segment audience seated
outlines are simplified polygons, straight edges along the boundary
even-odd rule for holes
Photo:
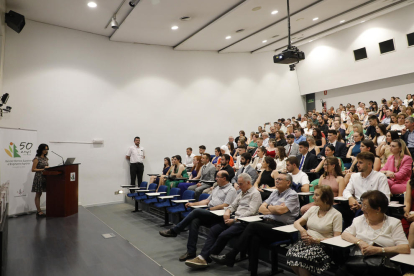
[[[381,167],[381,161],[379,157],[377,157],[374,143],[370,140],[365,140],[361,142],[360,148],[360,152],[370,152],[375,155],[375,160],[373,166],[373,170],[376,171],[380,171]],[[357,158],[353,156],[353,162],[349,169],[349,170],[344,171],[345,175],[345,185],[347,185],[352,174],[358,172],[357,165]]]
[[[249,150],[254,149],[258,147],[257,142],[258,137],[259,139],[259,135],[253,132],[251,132],[251,138],[249,142],[248,140],[248,147],[247,149]]]
[[[386,140],[380,144],[378,146],[376,150],[377,156],[379,156],[381,159],[381,167],[383,167],[387,161],[389,156],[391,155],[390,146],[391,142],[396,139],[398,139],[398,133],[394,131],[388,131],[386,135]]]
[[[374,144],[378,146],[382,143],[386,141],[386,132],[387,134],[386,126],[383,124],[378,124],[376,127],[376,135],[373,139]]]
[[[194,179],[200,179],[200,182],[194,185],[188,187],[188,190],[191,190],[195,191],[195,197],[197,201],[199,197],[204,190],[212,186],[212,184],[203,182],[203,180],[206,181],[213,181],[215,176],[216,170],[215,166],[210,162],[210,155],[206,153],[201,156],[201,162],[203,165],[198,176]]]
[[[218,185],[207,199],[193,203],[187,203],[186,207],[205,205],[208,205],[208,210],[199,208],[194,210],[179,223],[174,227],[168,230],[158,232],[165,237],[175,237],[189,225],[189,235],[187,245],[187,252],[180,257],[178,261],[185,261],[196,257],[196,247],[198,238],[198,234],[200,226],[204,226],[209,227],[223,220],[222,218],[210,212],[209,210],[220,210],[228,206],[233,202],[237,195],[236,191],[231,184],[229,174],[225,171],[220,171],[217,173],[216,180]]]
[[[257,151],[254,153],[256,154],[252,162],[251,166],[255,169],[259,171],[261,170],[262,163],[264,159],[266,156],[267,151],[265,147],[262,146],[262,147],[257,148]]]
[[[322,130],[320,131],[324,133],[324,134],[326,138],[329,128],[328,124],[327,126],[324,120],[322,120],[324,119],[320,117],[319,119],[318,117],[318,129]]]
[[[249,151],[249,152],[252,156],[253,158],[257,156],[258,152],[258,149],[262,147],[263,145],[263,137],[262,139],[261,137],[257,139],[257,148],[254,149]]]
[[[282,133],[284,132],[279,130],[279,131],[276,132],[276,139],[275,137],[276,142],[276,146],[286,146],[287,144],[284,133]]]
[[[179,181],[174,181],[174,178],[188,178],[188,175],[185,167],[182,163],[181,165],[181,160],[182,160],[180,155],[176,155],[172,157],[172,165],[170,169],[168,171],[166,175],[161,176],[159,184],[157,191],[160,186],[163,185],[167,186],[167,194],[169,194],[170,189],[175,187],[178,185]]]
[[[286,152],[285,148],[283,146],[279,146],[277,147],[276,148],[276,155],[275,159],[276,165],[276,171],[281,172],[286,172],[286,158],[287,160]]]
[[[263,142],[263,146],[268,147],[269,137],[269,136],[267,132],[263,132],[262,134]]]
[[[377,127],[379,123],[378,117],[374,115],[370,115],[368,119],[369,123],[369,126],[366,131],[366,136],[367,134],[368,138],[373,139],[377,136]]]
[[[354,139],[354,143],[348,150],[348,154],[347,152],[346,158],[350,158],[355,157],[360,153],[360,147],[361,143],[364,139],[364,136],[362,132],[354,132],[353,135]]]
[[[335,197],[343,197],[343,192],[346,186],[342,173],[341,167],[339,163],[339,159],[335,157],[331,156],[326,158],[323,162],[324,172],[322,176],[319,179],[318,185],[330,186],[332,190]],[[301,213],[304,214],[313,206],[315,206],[315,201],[306,205],[302,206]]]
[[[267,199],[270,195],[272,193],[264,189],[272,188],[272,190],[275,185],[276,172],[276,163],[274,159],[272,157],[266,156],[262,164],[262,169],[257,179],[254,184],[254,186],[260,193],[263,201]]]
[[[294,137],[295,135],[294,141],[297,145],[298,144],[303,141],[306,141],[306,137],[304,136],[304,132],[302,128],[299,128],[294,130]]]
[[[216,168],[216,176],[218,171],[226,171],[228,174],[230,178],[230,180],[234,177],[235,173],[234,169],[231,166],[230,168],[229,162],[231,157],[227,154],[225,154],[220,158],[221,160],[220,165],[217,165]],[[208,188],[203,191],[203,193],[211,194],[211,193],[216,186],[217,188],[217,183],[214,183],[213,186]]]
[[[235,141],[237,145],[238,143],[240,138],[242,138],[246,139],[245,132],[244,130],[240,130],[239,132],[239,136],[237,137],[236,137]]]
[[[297,155],[297,159],[300,160],[299,163],[299,170],[306,171],[304,172],[308,172],[311,170],[316,168],[319,162],[318,161],[317,157],[313,154],[309,152],[308,153],[309,146],[308,142],[304,141],[303,141],[299,143],[299,155]]]
[[[201,160],[201,156],[194,156],[193,160],[193,167],[191,172],[190,173],[189,179],[198,179],[200,178],[199,174],[201,173],[201,169],[200,171],[202,165]],[[180,196],[182,196],[184,192],[185,191],[189,188],[187,187],[194,185],[194,183],[190,182],[182,182],[177,185],[177,188],[181,189],[180,190]]]
[[[390,191],[386,176],[383,173],[377,172],[372,169],[375,161],[375,156],[370,152],[362,152],[357,155],[357,164],[358,172],[352,175],[343,193],[344,198],[348,199],[348,204],[338,204],[334,206],[342,214],[344,222],[344,228],[347,228],[352,222],[356,214],[360,214],[361,205],[360,202],[360,198],[363,193],[369,190],[376,190],[380,191],[390,199]]]
[[[350,255],[354,257],[341,266],[336,275],[361,275],[361,271],[369,275],[401,275],[387,265],[368,265],[371,263],[363,261],[366,256],[378,256],[381,264],[384,255],[390,257],[399,254],[409,254],[410,250],[407,239],[404,233],[400,220],[385,215],[388,208],[389,201],[387,196],[380,191],[374,190],[365,192],[361,195],[363,216],[360,216],[354,219],[351,226],[346,229],[342,235],[343,239],[356,245],[352,247]]]
[[[244,145],[241,146],[236,149],[238,155],[236,159],[235,159],[236,161],[234,166],[233,167],[234,170],[238,170],[241,166],[241,155],[247,151],[247,147]]]
[[[292,246],[286,254],[287,259],[287,263],[297,275],[301,275],[320,274],[330,268],[331,259],[324,246],[321,246],[321,241],[330,238],[341,235],[342,229],[342,215],[333,207],[334,199],[334,194],[330,186],[326,186],[322,184],[315,187],[314,200],[314,206],[310,208],[308,212],[294,223],[295,228],[300,232],[301,240]],[[329,159],[337,162],[337,158],[332,158]],[[307,230],[303,228],[306,224]]]
[[[220,147],[221,151],[222,156],[223,155],[226,154],[230,156],[230,162],[228,163],[232,168],[234,165],[234,161],[231,153],[227,145],[224,145]],[[220,158],[217,163],[217,165],[220,165],[221,159],[222,158]]]
[[[268,245],[274,242],[285,240],[290,238],[290,234],[280,232],[276,234],[273,228],[275,227],[293,223],[299,214],[299,203],[297,193],[291,189],[292,179],[290,175],[280,173],[275,183],[278,190],[273,192],[267,200],[260,205],[259,212],[264,215],[263,221],[249,223],[238,239],[235,246],[230,252],[225,255],[217,256],[213,256],[221,252],[215,251],[211,257],[215,262],[229,266],[233,266],[236,257],[239,252],[248,250],[249,260],[250,262],[249,267],[252,275],[257,275],[260,246],[264,245]]]
[[[325,156],[321,156],[321,160],[322,160],[315,169],[310,170],[310,172],[320,172],[323,168],[324,170],[324,160],[329,157],[335,157],[335,147],[332,145],[327,145],[325,148]],[[336,157],[338,160],[341,171],[345,170],[344,169],[344,165],[341,159],[342,158]],[[322,173],[324,171],[323,169]]]
[[[312,135],[315,140],[316,146],[320,148],[320,150],[322,150],[326,144],[326,141],[322,135],[322,133],[320,129],[318,128],[314,128],[313,131]]]
[[[405,192],[407,183],[411,177],[412,171],[412,165],[413,161],[407,148],[405,142],[401,139],[396,139],[391,142],[390,147],[391,154],[388,158],[386,163],[380,171],[387,176],[390,189],[392,194],[400,194]]]
[[[274,139],[269,139],[268,145],[270,145],[265,149],[267,150],[266,155],[267,156],[271,156],[269,157],[275,158],[276,152],[275,154],[276,147],[276,143]]]
[[[251,156],[249,153],[245,153],[241,155],[241,166],[234,177],[232,178],[231,182],[237,190],[239,190],[239,186],[237,182],[238,179],[241,174],[246,173],[250,176],[252,180],[252,184],[255,182],[258,176],[256,169],[250,164],[251,162]]]
[[[291,156],[297,156],[299,152],[299,148],[298,144],[294,143],[294,135],[288,135],[287,138],[287,145],[285,146],[286,154],[288,157]]]
[[[228,143],[233,145],[233,149],[237,147],[237,143],[235,141],[233,136],[229,136],[228,141]]]
[[[211,226],[207,239],[200,254],[196,257],[185,262],[186,265],[193,268],[206,268],[210,259],[210,255],[217,255],[222,251],[230,239],[241,234],[245,228],[247,224],[236,223],[238,218],[251,216],[257,214],[259,208],[262,203],[260,194],[252,184],[252,179],[248,173],[242,173],[237,175],[237,182],[241,191],[225,212],[224,217],[220,217],[220,221]],[[234,218],[230,218],[232,213],[235,214]],[[247,155],[248,153],[243,154]]]
[[[404,129],[405,129],[405,122],[406,116],[403,112],[403,114],[398,114],[397,117],[397,123],[392,125],[391,127],[391,131],[400,131]]]
[[[309,192],[309,186],[310,182],[308,177],[307,174],[302,171],[299,170],[299,160],[295,157],[291,157],[293,156],[287,158],[286,163],[286,167],[287,171],[292,177],[293,184],[296,185],[301,186],[301,192]]]
[[[171,162],[169,157],[165,157],[164,160],[164,167],[161,175],[166,175],[169,170],[171,166]],[[150,182],[148,183],[154,183],[159,184],[160,178],[159,176],[151,176],[150,178]]]
[[[414,128],[414,117],[407,117],[405,121],[405,124],[406,128],[401,131],[402,135],[402,138],[406,144],[410,153],[411,153],[412,158],[414,155],[414,132],[413,134]],[[398,138],[399,137],[395,138],[393,136],[391,141]]]
[[[306,141],[308,142],[309,146],[309,152],[317,156],[319,153],[320,155],[320,148],[318,147],[316,147],[315,141],[313,137],[314,136],[306,136]]]
[[[410,248],[414,248],[414,222],[413,224],[414,218],[414,179],[413,174],[410,180],[407,184],[407,186],[404,201],[404,218],[401,220],[404,231],[408,237]]]
[[[215,150],[215,155],[216,156],[212,157],[211,162],[213,165],[216,165],[221,156],[221,151],[220,147],[216,147]]]
[[[393,113],[390,116],[390,121],[387,127],[387,130],[392,130],[391,128],[395,125],[397,125],[397,114]]]
[[[186,150],[186,156],[184,158],[183,164],[186,168],[187,172],[190,172],[192,170],[193,164],[193,159],[195,155],[196,154],[192,153],[192,148],[190,147],[189,146]],[[151,181],[150,183],[152,183]]]

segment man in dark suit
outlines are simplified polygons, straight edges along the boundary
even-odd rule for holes
[[[325,146],[321,151],[318,157],[326,157],[325,154],[325,149],[327,145],[332,145],[335,147],[335,151],[334,156],[337,157],[341,158],[342,160],[346,158],[347,150],[345,143],[340,143],[342,142],[337,141],[337,132],[334,130],[328,130],[328,142]]]
[[[299,161],[299,170],[306,171],[311,171],[309,170],[314,169],[317,167],[319,163],[317,157],[313,154],[309,152],[308,153],[309,148],[309,144],[307,141],[303,141],[299,143],[299,150],[300,154],[296,156]]]

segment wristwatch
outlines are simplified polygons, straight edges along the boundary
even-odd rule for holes
[[[382,249],[382,253],[385,254],[385,250],[383,246]]]

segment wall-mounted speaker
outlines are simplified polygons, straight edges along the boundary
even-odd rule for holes
[[[395,40],[391,39],[379,43],[380,53],[383,54],[395,51],[394,41]]]
[[[361,48],[353,51],[354,53],[354,55],[355,61],[364,60],[362,59],[367,59],[367,52],[365,47],[363,48]]]
[[[8,26],[9,27],[18,33],[20,33],[24,27],[25,25],[25,17],[22,15],[11,10],[6,14],[5,19],[5,20]]]

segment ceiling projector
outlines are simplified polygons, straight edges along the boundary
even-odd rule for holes
[[[283,64],[290,64],[297,63],[300,61],[305,59],[305,53],[301,51],[299,51],[299,49],[293,46],[293,48],[291,45],[291,47],[285,50],[281,53],[273,56],[274,63]]]

